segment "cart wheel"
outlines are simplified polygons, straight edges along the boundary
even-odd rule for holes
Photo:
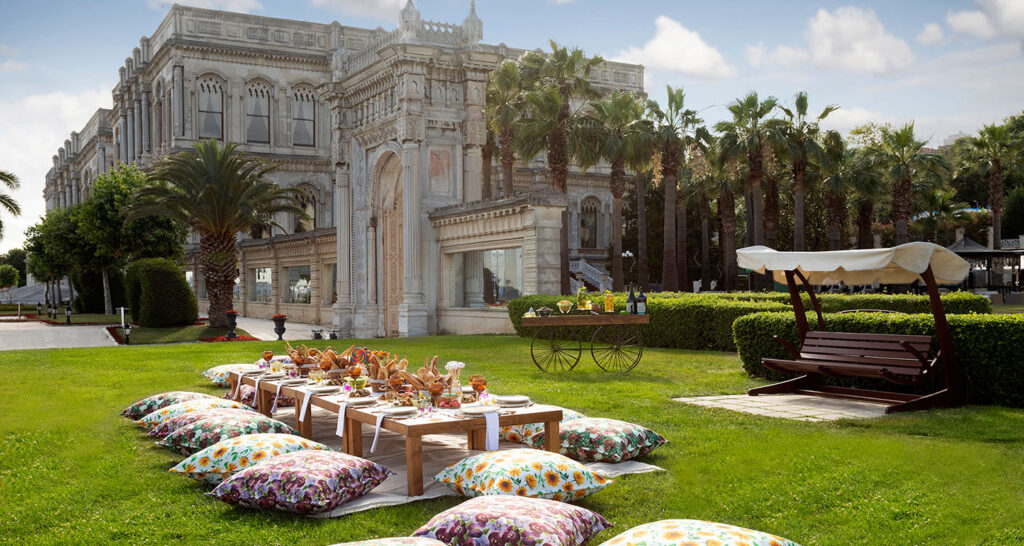
[[[640,361],[643,351],[642,341],[639,330],[635,326],[627,325],[606,325],[598,328],[591,339],[591,353],[594,360],[600,368],[606,371],[614,371],[627,372],[634,368]]]
[[[531,345],[531,355],[536,366],[545,372],[558,371],[567,371],[573,369],[579,361],[582,351],[582,346],[579,340],[574,338],[560,339],[560,329],[546,326],[540,328],[534,333]]]

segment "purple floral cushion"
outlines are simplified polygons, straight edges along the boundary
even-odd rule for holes
[[[298,434],[295,430],[286,424],[254,412],[242,412],[237,415],[209,417],[192,423],[179,428],[157,443],[174,451],[187,456],[221,441],[243,435],[265,433]]]
[[[242,385],[239,390],[239,399],[238,401],[250,407],[256,408],[255,393],[255,388],[251,385]],[[282,395],[277,395],[278,399],[277,407],[287,407],[294,406],[295,402],[293,398]],[[234,398],[234,391],[230,390],[222,398],[230,400]],[[272,404],[275,395],[271,395],[270,400]]]
[[[247,409],[225,408],[215,408],[211,409],[201,410],[178,415],[164,421],[148,432],[149,435],[162,439],[182,427],[207,418],[216,417],[228,417],[243,416],[254,413]]]
[[[495,546],[529,544],[561,546],[578,546],[586,543],[596,534],[612,526],[600,515],[580,507],[551,500],[511,496],[485,496],[471,499],[441,513],[434,517],[425,525],[413,533],[413,536],[433,538],[451,545],[468,546]]]
[[[377,463],[339,452],[316,450],[304,450],[268,458],[264,461],[241,470],[225,480],[208,495],[230,504],[238,504],[251,508],[275,508],[286,511],[307,514],[314,514],[332,510],[339,505],[362,496],[384,481],[392,472]]]
[[[663,437],[651,430],[639,425],[611,419],[597,418],[583,418],[561,423],[560,434],[561,443],[560,452],[570,458],[586,462],[605,462],[616,463],[645,455],[667,442]],[[544,433],[540,432],[531,438],[530,444],[539,449],[544,446]]]
[[[795,542],[770,534],[726,524],[696,520],[663,520],[637,526],[601,544],[601,546],[783,546],[798,546]]]
[[[390,537],[386,538],[335,544],[331,546],[443,546],[445,543],[432,539],[420,537]]]
[[[154,411],[177,403],[204,398],[215,398],[212,396],[204,393],[181,391],[172,391],[154,395],[143,399],[131,405],[120,413],[121,415],[133,420],[137,420]]]

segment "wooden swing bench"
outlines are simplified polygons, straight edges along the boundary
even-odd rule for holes
[[[764,358],[760,361],[766,368],[783,373],[799,373],[803,375],[779,383],[748,390],[749,395],[789,393],[841,398],[888,404],[886,413],[963,405],[963,392],[948,325],[938,293],[934,274],[930,263],[919,277],[927,286],[936,323],[936,333],[939,349],[932,357],[932,337],[927,335],[904,335],[826,331],[819,303],[804,272],[798,267],[784,270],[794,309],[801,346],[799,351],[788,341],[776,335],[772,337],[792,355],[792,359]],[[835,386],[822,383],[825,378],[870,378],[906,386],[918,386],[937,369],[940,362],[945,379],[945,387],[937,392],[924,395]],[[805,310],[796,282],[797,277],[801,281],[817,314],[818,330],[809,330]],[[761,253],[770,249],[753,250]],[[812,254],[808,253],[778,253],[783,254]],[[756,259],[747,259],[756,264]]]

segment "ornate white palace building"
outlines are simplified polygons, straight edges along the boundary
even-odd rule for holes
[[[559,237],[562,211],[568,207],[572,268],[594,286],[606,282],[612,200],[604,167],[570,172],[568,196],[553,192],[542,158],[517,164],[513,187],[498,196],[498,164],[482,166],[481,149],[485,142],[484,104],[487,75],[502,61],[519,57],[525,50],[481,43],[484,28],[473,7],[461,25],[425,21],[411,0],[402,11],[397,30],[368,29],[255,16],[174,5],[152,36],[144,36],[120,69],[111,108],[100,108],[81,131],[73,132],[55,156],[43,190],[48,209],[73,205],[87,199],[94,178],[119,162],[134,162],[145,170],[166,154],[190,149],[197,140],[210,138],[241,143],[244,150],[282,165],[271,177],[281,185],[301,188],[310,221],[287,216],[276,219],[286,230],[240,236],[240,258],[234,308],[244,315],[268,318],[276,313],[337,329],[342,335],[363,337],[444,333],[486,333],[510,331],[506,310],[499,305],[521,294],[559,292]],[[609,62],[591,74],[599,89],[643,92],[643,66]],[[205,288],[192,250],[198,239],[194,235],[183,267],[203,307]],[[482,169],[492,169],[492,188],[482,188]]]

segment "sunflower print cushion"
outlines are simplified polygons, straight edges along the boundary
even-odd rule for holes
[[[213,408],[215,409],[201,410],[180,414],[164,421],[152,429],[148,431],[148,435],[161,439],[167,436],[182,427],[207,418],[214,417],[231,417],[241,415],[251,414],[252,410],[246,409],[222,408]]]
[[[428,523],[414,532],[413,536],[433,538],[449,544],[495,546],[529,544],[557,546],[577,546],[585,544],[595,535],[611,527],[610,523],[600,515],[580,507],[552,500],[510,496],[487,496],[470,499],[433,517]]]
[[[225,387],[230,386],[229,375],[231,371],[245,371],[259,369],[258,365],[254,364],[226,364],[213,367],[203,372],[201,375],[213,383]]]
[[[560,428],[561,453],[573,459],[586,462],[605,462],[616,463],[645,455],[668,441],[652,430],[635,424],[606,418],[582,418],[564,423]],[[531,437],[530,444],[539,449],[544,446],[544,433],[542,432]]]
[[[338,543],[331,546],[443,546],[445,543],[432,539],[420,537],[391,537],[385,538],[343,543]]]
[[[148,430],[155,428],[160,425],[163,421],[182,414],[203,410],[219,408],[250,409],[240,403],[211,397],[208,399],[204,398],[173,404],[147,414],[135,423]]]
[[[133,420],[137,420],[154,411],[175,404],[186,401],[208,398],[216,398],[211,395],[197,392],[179,391],[172,391],[154,395],[138,401],[131,405],[121,412],[121,415]]]
[[[242,385],[239,390],[239,399],[238,401],[252,408],[256,407],[255,395],[256,391],[254,386],[250,385]],[[291,397],[283,395],[277,395],[271,394],[270,400],[273,404],[274,396],[278,397],[277,407],[287,407],[294,406],[295,400]],[[234,392],[230,390],[224,394],[223,399],[232,400]]]
[[[581,464],[559,454],[534,449],[523,448],[488,452],[468,457],[444,469],[433,478],[437,481],[445,484],[459,493],[468,497],[495,495],[514,495],[563,501],[578,500],[606,487],[611,481]]]
[[[215,416],[200,420],[184,426],[176,430],[157,443],[176,452],[187,456],[225,440],[248,434],[273,433],[290,434],[298,434],[293,428],[286,424],[254,412],[246,412],[236,416]]]
[[[338,452],[322,450],[303,450],[272,457],[239,471],[223,481],[208,495],[230,504],[236,504],[255,509],[276,509],[305,514],[314,514],[332,510],[339,505],[362,496],[377,486],[393,473],[383,466],[368,460]]]
[[[725,524],[696,520],[663,520],[638,526],[624,532],[601,544],[601,546],[679,546],[683,545],[704,546],[798,546],[795,542],[766,533]]]
[[[303,450],[331,450],[327,446],[295,435],[270,433],[244,435],[219,442],[190,456],[168,471],[181,474],[196,480],[216,485],[231,475],[268,458]]]
[[[504,426],[500,429],[499,434],[501,439],[513,442],[527,443],[535,434],[543,433],[544,429],[544,423],[529,423],[530,424]],[[583,418],[586,416],[571,409],[561,408],[554,406],[553,409],[561,409],[563,413],[562,423],[577,419]]]

